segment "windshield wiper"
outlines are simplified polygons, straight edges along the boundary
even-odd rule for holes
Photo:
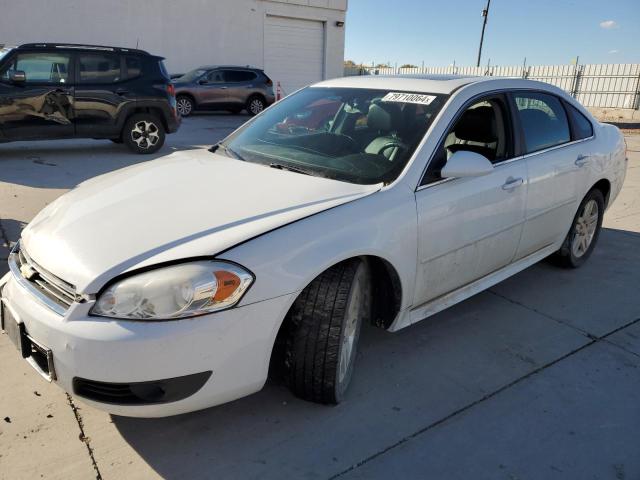
[[[214,153],[220,149],[222,149],[225,153],[229,157],[244,161],[247,161],[243,157],[234,150],[229,147],[221,142],[219,142],[211,147],[209,150],[210,152]]]
[[[277,169],[282,170],[290,171],[296,173],[313,176],[313,174],[307,171],[293,166],[276,163],[271,163],[270,162],[269,167]]]

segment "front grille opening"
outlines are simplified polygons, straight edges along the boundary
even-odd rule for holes
[[[23,249],[18,245],[14,259],[18,270],[25,280],[38,292],[61,307],[66,310],[75,302],[81,301],[81,298],[77,295],[75,287],[54,275],[33,261]]]
[[[213,375],[211,371],[179,377],[146,382],[119,383],[101,382],[77,377],[73,379],[73,391],[78,396],[101,403],[121,405],[144,405],[168,403],[184,399],[196,393],[208,380]]]

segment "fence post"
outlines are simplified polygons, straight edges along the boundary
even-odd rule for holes
[[[583,69],[584,65],[579,65],[575,64],[573,84],[571,90],[571,95],[575,98],[577,98],[578,91],[579,89],[579,85],[582,74]]]
[[[640,71],[639,71],[637,79],[634,97],[633,105],[632,109],[633,108],[637,110],[640,109]]]

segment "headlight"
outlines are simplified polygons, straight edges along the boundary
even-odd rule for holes
[[[228,308],[236,305],[254,280],[252,274],[241,267],[231,263],[216,261],[197,261],[153,270],[126,278],[113,284],[100,294],[90,313],[94,315],[123,319],[146,320],[168,320],[196,316]]]

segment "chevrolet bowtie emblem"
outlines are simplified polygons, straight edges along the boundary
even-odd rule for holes
[[[32,280],[38,273],[34,268],[27,264],[24,264],[20,266],[20,271],[23,277],[24,277],[28,280]]]

